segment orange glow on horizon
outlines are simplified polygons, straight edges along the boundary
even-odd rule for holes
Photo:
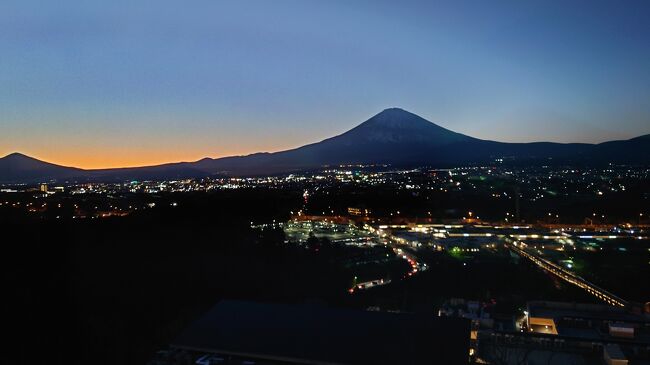
[[[131,156],[120,154],[111,156],[103,154],[78,156],[69,156],[65,155],[59,156],[50,160],[42,159],[44,161],[60,165],[85,169],[100,169],[121,168],[140,167],[158,165],[170,163],[185,162],[193,162],[205,157],[223,157],[221,156],[214,156],[192,157],[191,155],[179,153],[155,154],[139,154]]]
[[[63,166],[85,169],[102,169],[119,168],[140,167],[182,162],[193,162],[207,157],[212,158],[217,158],[240,155],[246,155],[258,152],[260,150],[237,150],[205,151],[192,151],[174,150],[124,149],[110,152],[105,150],[95,151],[60,150],[51,151],[47,149],[18,149],[11,151],[2,150],[0,158],[14,152],[18,152],[45,162]],[[269,151],[283,150],[285,148],[277,148]]]
[[[118,135],[67,135],[60,130],[58,133],[36,135],[26,139],[19,135],[0,135],[0,158],[15,152],[46,162],[63,166],[87,169],[99,169],[141,167],[182,162],[193,162],[206,158],[217,158],[246,155],[263,152],[274,152],[286,150],[322,140],[327,137],[302,133],[289,134],[281,131],[278,135],[251,132],[245,135],[225,133],[205,133],[198,135],[187,135],[178,133],[172,137],[166,135],[154,136],[141,136],[135,130],[132,134]]]
[[[40,155],[42,154],[35,155],[25,154],[43,161],[59,165],[85,169],[102,169],[119,168],[140,167],[182,162],[193,162],[205,157],[223,157],[221,156],[211,156],[195,157],[190,154],[178,153],[172,153],[161,154],[157,153],[137,154],[130,155],[121,153],[112,155],[106,154],[87,154],[81,155],[62,153]]]

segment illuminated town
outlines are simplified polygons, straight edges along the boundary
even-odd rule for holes
[[[650,1],[377,0],[115,1],[60,0],[54,1],[0,1],[0,308],[3,343],[0,364],[139,365],[650,365]]]
[[[342,273],[347,284],[339,288],[342,303],[372,311],[410,311],[411,306],[429,302],[429,310],[439,316],[455,316],[472,319],[470,358],[479,361],[522,356],[543,341],[567,359],[598,358],[584,347],[605,342],[604,352],[615,354],[645,346],[649,323],[647,315],[650,288],[644,278],[650,276],[650,221],[648,208],[650,169],[611,165],[606,168],[577,169],[561,166],[513,167],[496,160],[494,165],[443,169],[393,169],[389,166],[337,166],[316,171],[264,177],[187,179],[174,181],[135,181],[116,183],[47,182],[2,186],[0,209],[6,216],[40,220],[91,220],[142,219],[148,215],[172,215],[196,204],[195,199],[262,194],[287,194],[293,197],[283,210],[267,215],[254,214],[254,210],[267,211],[269,207],[255,206],[239,207],[250,214],[249,229],[262,237],[271,231],[283,238],[279,244],[324,257]],[[567,321],[565,311],[578,320],[586,320],[596,310],[601,322],[589,326],[599,333],[609,324],[609,335],[586,333],[574,336],[576,323]],[[398,301],[404,292],[412,292],[411,304]],[[453,288],[439,281],[450,275],[455,277]],[[545,348],[534,355],[541,359],[552,352]],[[504,281],[501,275],[516,276],[518,280]],[[421,285],[431,287],[422,299]],[[514,343],[518,343],[506,354],[499,352]]]

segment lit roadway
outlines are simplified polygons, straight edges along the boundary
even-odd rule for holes
[[[401,247],[408,247],[408,241],[402,238],[396,237],[391,233],[387,233],[380,229],[374,232],[379,236],[377,237],[386,239],[386,244],[393,248],[393,250],[397,256],[407,261],[411,268],[405,276],[405,278],[415,275],[419,271],[426,271],[428,268],[426,264],[418,262],[420,261],[415,254],[406,250]]]
[[[526,243],[516,241],[512,244],[506,244],[507,247],[520,256],[530,260],[538,266],[546,271],[567,282],[577,286],[603,301],[611,305],[625,307],[628,303],[627,301],[593,284],[581,277],[535,254],[525,251]]]
[[[380,240],[384,240],[385,243],[392,248],[397,257],[401,258],[407,261],[411,269],[404,275],[405,279],[410,277],[421,271],[426,271],[428,268],[425,263],[420,263],[417,257],[411,252],[409,252],[398,246],[406,246],[406,242],[405,240],[386,233],[381,230],[377,230],[371,229],[370,231],[376,234]],[[391,281],[387,279],[378,279],[357,284],[348,290],[351,294],[358,290],[363,290],[378,286],[389,284]]]

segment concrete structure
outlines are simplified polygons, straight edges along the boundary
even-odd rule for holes
[[[650,341],[650,336],[646,338],[645,330],[637,333],[635,329],[642,329],[650,326],[650,315],[643,313],[636,313],[623,308],[605,305],[595,304],[540,301],[527,302],[527,326],[531,332],[556,335],[569,334],[580,334],[589,337],[589,329],[597,329],[593,334],[597,333],[597,338],[609,337],[625,339],[641,339]]]
[[[521,346],[552,348],[562,351],[587,354],[602,354],[601,358],[608,364],[619,365],[644,361],[650,361],[650,315],[629,309],[606,305],[538,301],[527,303],[527,310],[526,321],[527,330],[516,337],[512,337],[508,340]]]

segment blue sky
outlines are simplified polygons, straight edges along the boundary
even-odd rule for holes
[[[399,106],[455,131],[481,138],[509,141],[599,142],[650,133],[650,2],[644,1],[335,1],[166,1],[11,1],[0,3],[0,155],[18,151],[54,162],[85,167],[129,166],[285,149],[316,141],[345,131],[387,107]]]

